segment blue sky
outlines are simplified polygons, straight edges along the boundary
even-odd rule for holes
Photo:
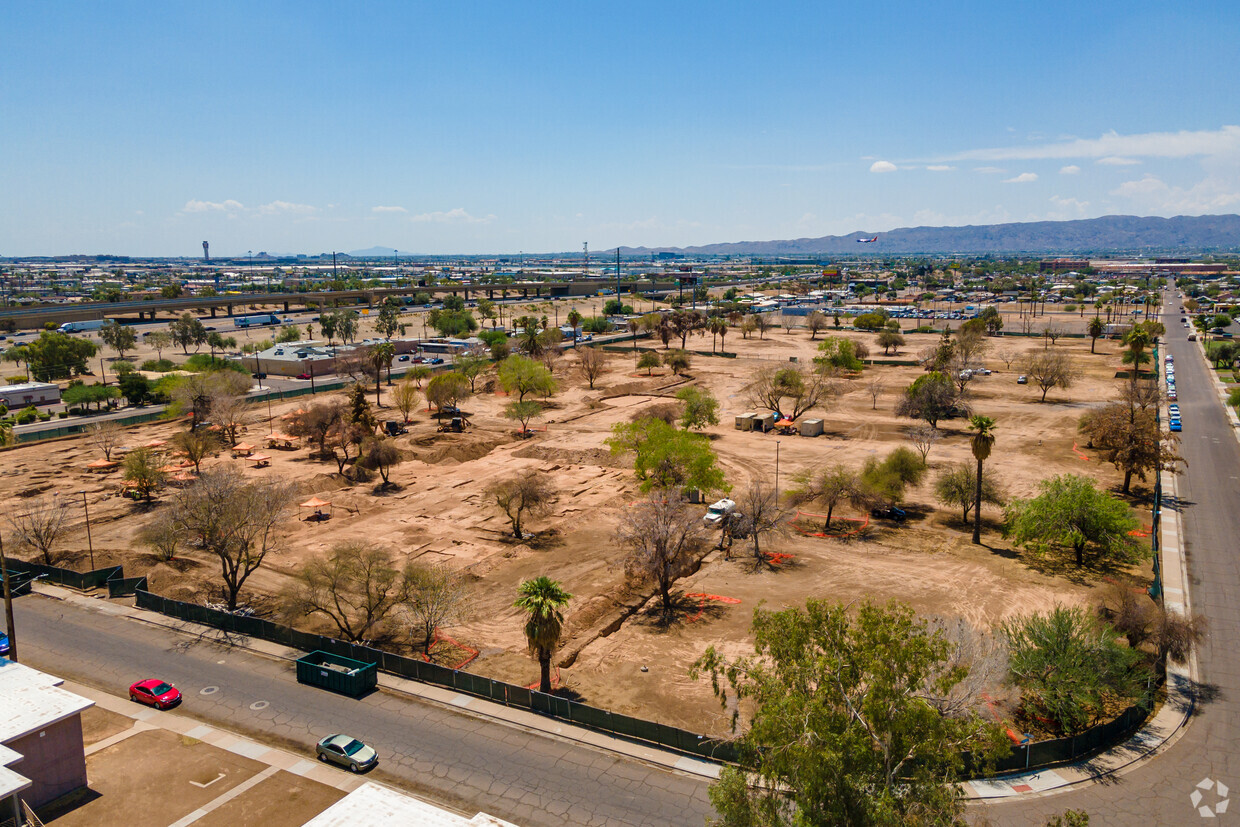
[[[383,245],[423,253],[603,250],[621,244],[654,246],[803,237],[914,226],[1080,218],[1109,214],[1172,215],[1240,212],[1240,8],[1233,3],[1100,2],[644,3],[251,2],[242,3],[6,3],[0,12],[0,255],[70,254],[196,255],[204,238],[219,257],[256,251],[315,253]]]

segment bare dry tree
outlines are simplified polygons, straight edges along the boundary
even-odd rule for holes
[[[15,513],[8,517],[18,549],[29,549],[39,552],[45,565],[54,565],[54,547],[68,528],[70,505],[68,501],[54,495],[32,499],[17,507]]]
[[[92,424],[88,430],[88,437],[92,445],[101,451],[104,455],[105,460],[111,462],[111,453],[119,445],[123,431],[122,427],[116,422],[112,420],[106,420]]]
[[[948,645],[947,657],[936,665],[935,674],[924,684],[931,690],[924,700],[947,717],[962,718],[977,713],[985,713],[982,707],[990,702],[1007,700],[1004,696],[1014,694],[1007,679],[1009,666],[1008,647],[1004,637],[973,626],[961,617],[950,618],[931,616],[925,619],[927,627],[931,632],[940,632]],[[941,685],[940,678],[948,675],[961,675],[959,682],[948,681],[952,688],[945,694],[936,694],[932,688]]]
[[[1079,375],[1071,359],[1063,352],[1042,351],[1032,354],[1026,358],[1023,367],[1023,372],[1028,375],[1029,379],[1041,389],[1042,396],[1040,401],[1044,402],[1048,391],[1053,388],[1067,389],[1073,385]]]
[[[877,400],[882,394],[886,387],[885,383],[878,377],[874,377],[866,384],[866,390],[872,400],[872,410],[876,410],[877,404]]]
[[[282,596],[286,614],[303,616],[321,614],[329,618],[347,640],[356,642],[364,639],[408,596],[408,585],[403,572],[397,568],[392,552],[380,546],[362,541],[346,541],[334,545],[325,556],[317,556],[305,562],[294,574],[294,581]]]
[[[1001,360],[1004,364],[1006,369],[1010,370],[1011,364],[1021,357],[1021,351],[1011,347],[1004,347],[995,351],[995,356]]]
[[[277,477],[250,481],[231,467],[202,474],[194,485],[177,493],[170,507],[176,524],[195,545],[219,560],[225,600],[229,610],[236,610],[239,592],[251,574],[260,567],[269,553],[280,544],[279,527],[287,517],[296,493],[295,484]]]
[[[470,594],[466,580],[445,564],[429,564],[411,561],[405,570],[407,589],[405,598],[397,611],[408,629],[411,640],[419,642],[423,652],[429,657],[436,631],[443,626],[462,620],[470,609]]]
[[[640,582],[653,582],[659,591],[664,619],[669,618],[674,609],[671,588],[677,578],[687,573],[695,559],[706,547],[703,524],[697,513],[690,509],[678,493],[655,491],[644,501],[623,513],[616,534],[617,542],[629,550],[623,564],[626,575]]]
[[[579,367],[583,376],[587,379],[590,389],[593,389],[596,381],[606,370],[606,356],[601,349],[592,347],[578,348]]]
[[[909,428],[906,432],[906,437],[918,452],[924,465],[927,461],[928,455],[935,443],[941,439],[942,435],[938,429],[928,424],[920,424]]]
[[[138,541],[150,548],[160,560],[166,562],[174,559],[178,548],[185,539],[185,535],[176,522],[170,508],[160,508],[151,520],[138,531],[137,536]]]
[[[738,509],[742,514],[740,534],[744,534],[751,540],[755,566],[760,566],[768,560],[761,548],[761,540],[764,536],[773,537],[783,535],[787,530],[787,511],[780,506],[774,489],[766,485],[760,480],[754,480],[747,488],[738,495],[737,504]]]
[[[498,481],[486,489],[485,496],[496,503],[509,519],[513,529],[513,536],[518,540],[522,540],[526,536],[522,530],[522,525],[526,517],[534,517],[547,513],[556,494],[556,490],[546,475],[540,474],[532,469],[517,476]]]

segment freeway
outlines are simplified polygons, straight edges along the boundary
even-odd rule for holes
[[[20,659],[33,667],[123,696],[133,680],[154,676],[173,682],[185,694],[184,709],[189,715],[276,745],[310,753],[319,737],[343,731],[374,745],[381,756],[377,775],[443,805],[471,813],[481,810],[526,827],[546,825],[702,825],[711,812],[704,779],[662,769],[622,756],[383,690],[357,700],[296,683],[292,664],[136,620],[85,607],[34,594],[15,602]]]
[[[1178,501],[1165,502],[1163,507],[1178,510],[1181,522],[1181,542],[1187,559],[1192,609],[1208,618],[1209,635],[1198,651],[1199,680],[1194,717],[1179,740],[1152,759],[1108,783],[1092,784],[1074,792],[992,805],[983,810],[995,824],[1043,825],[1050,815],[1072,807],[1088,811],[1092,825],[1169,825],[1196,822],[1200,816],[1189,797],[1203,780],[1221,781],[1231,790],[1240,791],[1240,661],[1236,656],[1240,627],[1240,569],[1237,565],[1236,538],[1240,536],[1240,449],[1205,362],[1179,322],[1181,305],[1173,289],[1164,295],[1165,350],[1175,358],[1178,399],[1184,422],[1180,451],[1188,466],[1175,480]],[[1219,801],[1212,789],[1199,802],[1206,807]]]

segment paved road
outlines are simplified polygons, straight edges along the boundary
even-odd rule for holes
[[[323,735],[342,730],[375,745],[381,757],[380,775],[442,804],[473,814],[480,810],[527,827],[546,825],[702,825],[710,812],[705,780],[656,768],[644,763],[392,693],[378,692],[358,701],[296,683],[291,665],[241,650],[198,640],[168,630],[33,594],[15,601],[22,662],[120,695],[137,678],[156,676],[174,682],[185,694],[185,709],[192,716],[266,740],[278,739],[305,750]],[[219,689],[205,696],[199,692],[212,685]]]
[[[1240,823],[1240,720],[1240,659],[1236,655],[1240,634],[1240,582],[1236,546],[1240,533],[1240,450],[1204,362],[1179,321],[1181,304],[1172,290],[1165,295],[1163,321],[1168,330],[1166,350],[1175,360],[1178,396],[1184,424],[1180,453],[1188,460],[1188,469],[1178,477],[1179,506],[1181,521],[1181,537],[1188,564],[1191,606],[1209,619],[1209,636],[1199,651],[1201,685],[1198,712],[1181,739],[1157,757],[1111,783],[1046,798],[992,805],[983,811],[997,824],[1044,824],[1049,815],[1070,808],[1086,809],[1093,825],[1180,825],[1198,823],[1201,817],[1189,800],[1196,784],[1206,778],[1224,782],[1232,792],[1230,810],[1217,823]],[[1214,804],[1213,793],[1206,795],[1201,804]]]

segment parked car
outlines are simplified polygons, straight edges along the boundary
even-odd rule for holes
[[[316,755],[319,761],[334,763],[355,773],[370,769],[377,764],[377,754],[373,748],[350,736],[335,734],[321,739],[316,745]]]
[[[721,525],[725,517],[736,509],[736,504],[733,500],[725,498],[711,504],[703,518],[703,523],[708,527],[717,527]]]
[[[180,703],[182,699],[181,693],[173,685],[158,679],[147,679],[134,683],[129,689],[129,696],[132,701],[155,707],[157,709],[163,710]]]
[[[402,362],[409,362],[411,357],[407,354],[403,354],[398,357],[397,361]]]
[[[445,360],[439,357],[429,359],[429,364],[436,365],[443,364]]]
[[[1178,397],[1174,386],[1173,386],[1168,389],[1167,395],[1169,400],[1177,400]]]
[[[1182,432],[1182,427],[1181,420],[1177,419],[1173,419],[1170,423],[1169,429],[1173,432]]]
[[[1188,341],[1192,341],[1195,342],[1197,338],[1195,333],[1190,333],[1187,338],[1188,338]]]
[[[10,651],[10,643],[8,635],[4,633],[0,633],[0,656],[7,656]]]
[[[262,372],[257,372],[252,374],[253,378],[260,380],[267,378],[267,374]]]
[[[311,374],[307,373],[301,373],[296,376],[297,379],[302,380],[307,380],[311,379]]]
[[[1027,384],[1028,380],[1026,375],[1020,375],[1017,379],[1017,384]]]
[[[1179,418],[1180,414],[1180,410],[1177,404],[1170,404],[1169,407],[1169,413],[1172,418]]]
[[[871,516],[880,519],[889,519],[898,522],[904,522],[907,518],[907,514],[904,510],[894,506],[882,506],[871,509]]]

